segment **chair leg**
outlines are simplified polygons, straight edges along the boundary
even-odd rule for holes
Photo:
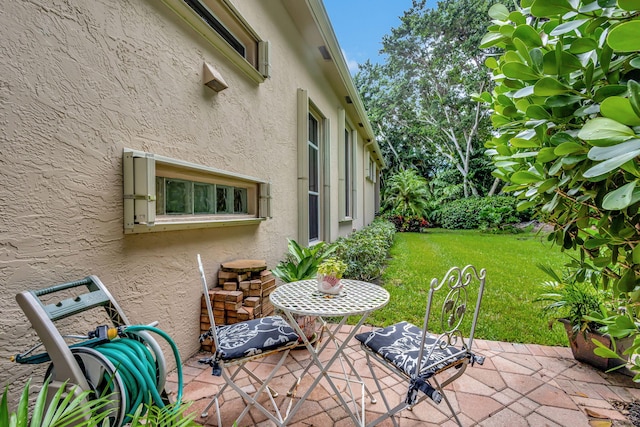
[[[376,419],[368,423],[366,427],[372,427],[378,424],[388,418],[392,420],[394,427],[398,427],[398,423],[394,415],[395,413],[390,406],[388,401],[385,395],[382,390],[382,387],[375,373],[374,368],[374,364],[370,357],[366,352],[367,364],[369,368],[379,393],[381,397],[386,408],[387,412]]]
[[[242,368],[245,372],[257,382],[262,385],[264,381],[257,377],[253,372],[248,369],[243,365]],[[279,393],[278,392],[267,385],[267,389],[273,398],[278,397]]]
[[[228,366],[222,366],[222,376],[225,382],[209,403],[204,409],[201,414],[202,419],[207,417],[209,409],[215,404],[218,426],[222,427],[220,411],[219,398],[225,390],[227,386],[231,386],[240,396],[245,401],[246,405],[242,412],[235,421],[235,424],[240,425],[240,421],[247,415],[252,407],[256,407],[260,411],[279,427],[283,427],[283,418],[277,405],[274,399],[279,394],[268,385],[268,384],[285,362],[290,350],[286,350],[281,353],[281,358],[268,377],[263,380],[258,377],[252,372],[246,368],[244,364],[238,365],[236,369],[229,375]],[[252,397],[235,384],[235,377],[243,370],[260,385]],[[277,417],[257,402],[258,397],[265,389],[269,391],[268,396],[277,416]]]
[[[443,397],[449,408],[459,427],[463,427],[461,422],[457,415],[444,390],[443,391],[443,386],[439,383],[435,376],[431,378],[435,384],[437,389]],[[442,384],[447,383],[452,381],[446,381]],[[458,376],[460,375],[456,375],[456,377]]]
[[[253,397],[249,395],[232,381],[231,378],[227,377],[225,370],[223,369],[222,375],[229,384],[245,401],[247,405],[237,419],[236,418],[235,424],[240,425],[240,422],[249,411],[253,407],[261,411],[264,415],[278,426],[282,427],[284,424],[283,418],[277,405],[270,392],[268,396],[277,416],[275,416],[263,406],[257,402],[257,399],[264,390],[269,388],[268,384],[284,363],[290,351],[291,350],[282,351],[282,356],[277,364],[271,372],[268,377],[261,381],[261,385],[254,394]]]
[[[208,412],[211,407],[215,403],[218,416],[218,423],[220,426],[220,421],[219,408],[218,399],[222,394],[229,384],[226,380],[225,382],[212,399],[209,403],[203,410],[201,414],[201,418],[205,418],[208,416]],[[240,371],[240,367],[238,367],[233,374],[229,377],[232,382]]]

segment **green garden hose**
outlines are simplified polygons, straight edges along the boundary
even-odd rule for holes
[[[130,421],[130,417],[137,409],[139,405],[151,401],[160,408],[164,408],[165,404],[160,394],[156,372],[156,364],[154,356],[147,346],[138,340],[126,337],[126,333],[134,333],[138,331],[149,331],[159,335],[166,340],[172,349],[176,361],[178,381],[178,389],[176,401],[176,406],[180,405],[182,397],[183,382],[181,360],[176,344],[167,333],[155,327],[144,325],[133,325],[119,328],[118,333],[121,337],[97,346],[94,348],[115,366],[125,385],[127,407],[125,412],[127,416],[123,422],[125,424]]]

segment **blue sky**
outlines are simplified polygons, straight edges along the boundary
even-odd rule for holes
[[[400,16],[411,7],[412,0],[323,0],[326,9],[351,72],[356,73],[358,63],[364,63],[368,58],[373,62],[381,62],[381,57],[379,53],[383,36],[390,33],[391,29],[400,25]]]

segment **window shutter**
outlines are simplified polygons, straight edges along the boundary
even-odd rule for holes
[[[123,158],[124,214],[124,227],[130,229],[134,228],[134,224],[144,224],[148,226],[153,226],[155,222],[156,202],[155,173],[155,160],[153,154],[146,153],[143,157],[137,156],[131,152],[125,152]]]

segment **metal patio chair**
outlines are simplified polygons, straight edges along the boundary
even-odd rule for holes
[[[199,361],[212,367],[212,375],[221,376],[226,381],[200,415],[204,418],[208,416],[209,409],[215,404],[218,426],[222,425],[218,399],[229,385],[244,399],[246,406],[233,425],[239,425],[243,417],[248,414],[250,409],[254,407],[261,411],[273,422],[278,426],[284,426],[283,418],[274,399],[279,394],[267,385],[283,364],[291,349],[298,345],[298,336],[294,329],[280,316],[270,316],[241,322],[236,324],[216,326],[201,258],[199,253],[197,259],[203,287],[207,309],[211,327],[207,333],[201,335],[200,340],[212,338],[215,346],[211,357]],[[269,374],[263,379],[259,378],[256,374],[245,366],[246,362],[254,361],[276,353],[280,353],[279,361]],[[246,372],[258,385],[254,394],[250,395],[235,382],[236,376],[242,371]],[[274,409],[273,413],[258,402],[258,398],[265,390]]]
[[[394,426],[399,426],[394,414],[409,408],[429,398],[438,405],[443,397],[458,425],[462,426],[443,388],[461,376],[469,364],[483,364],[484,357],[472,353],[473,339],[484,289],[486,273],[485,268],[478,272],[474,266],[468,265],[462,269],[454,267],[447,272],[442,281],[434,278],[430,284],[422,329],[405,321],[380,329],[356,335],[356,339],[361,342],[361,347],[365,352],[368,364],[387,411],[366,426],[373,426],[388,418],[392,419]],[[404,401],[392,408],[384,394],[382,386],[374,369],[373,359],[384,367],[384,371],[400,376],[409,383]],[[461,326],[470,331],[466,336],[461,332]]]

